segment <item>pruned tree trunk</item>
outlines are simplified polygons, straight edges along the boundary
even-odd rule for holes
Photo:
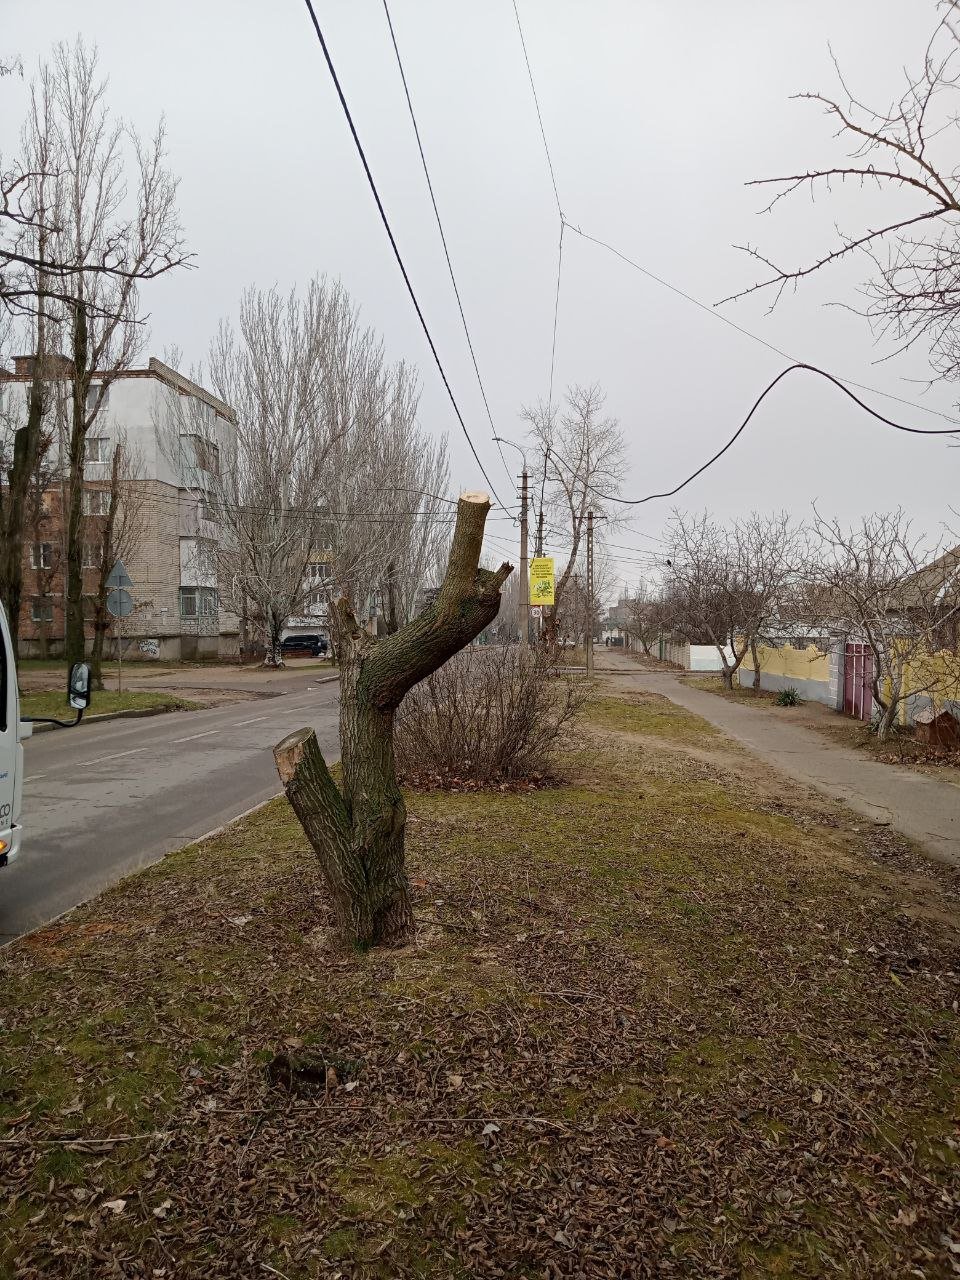
[[[758,648],[755,635],[750,637],[750,648],[751,656],[754,667],[754,672],[752,684],[752,690],[755,695],[759,695],[761,688],[761,672]]]
[[[0,496],[1,529],[4,536],[0,540],[0,599],[5,607],[15,660],[19,652],[20,611],[23,593],[23,534],[27,519],[27,497],[44,447],[42,426],[45,405],[43,317],[38,319],[38,343],[28,401],[27,422],[14,435],[12,462],[7,474],[7,493]]]
[[[89,344],[87,313],[81,301],[72,306],[72,354],[73,362],[71,412],[68,451],[69,482],[66,545],[65,635],[65,657],[68,664],[84,660],[86,648],[83,592],[83,512],[85,439],[88,425],[86,418],[86,401],[90,378],[88,370]]]
[[[345,940],[359,946],[400,944],[411,936],[415,924],[405,863],[405,805],[396,775],[393,744],[393,717],[406,693],[471,641],[494,619],[500,607],[500,588],[513,568],[505,563],[495,572],[478,568],[485,520],[490,504],[486,494],[462,495],[445,579],[435,603],[392,635],[378,640],[362,631],[347,600],[338,601],[340,644],[340,740],[343,782],[340,790],[331,777],[312,730],[300,729],[274,747],[275,760],[287,795],[317,855],[338,926]]]

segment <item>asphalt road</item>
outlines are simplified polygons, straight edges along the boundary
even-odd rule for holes
[[[75,729],[39,734],[25,743],[24,840],[19,860],[0,872],[0,945],[43,925],[114,882],[243,813],[281,790],[271,747],[294,728],[311,724],[328,759],[338,758],[337,720],[338,683],[316,684],[306,673],[286,680],[284,692],[278,696],[223,705],[208,710],[86,724]]]

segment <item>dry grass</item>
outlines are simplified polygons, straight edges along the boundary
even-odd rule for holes
[[[615,730],[584,730],[566,788],[534,793],[411,796],[410,858],[422,935],[404,952],[341,956],[327,950],[316,871],[287,807],[277,802],[201,847],[191,846],[4,953],[0,998],[0,1211],[7,1229],[0,1275],[23,1277],[566,1277],[950,1276],[956,1270],[959,1077],[957,879],[923,864],[887,830],[873,830],[755,770],[746,790],[741,757],[693,716],[671,731],[659,700],[603,698],[590,715]]]

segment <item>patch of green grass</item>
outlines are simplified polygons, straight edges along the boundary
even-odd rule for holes
[[[591,699],[586,708],[586,719],[605,728],[663,738],[688,744],[708,743],[718,735],[718,730],[707,721],[687,711],[659,694],[632,695],[630,699],[618,697],[604,697]]]
[[[134,691],[118,693],[111,690],[93,692],[90,705],[85,714],[91,716],[130,710],[153,711],[159,712],[200,709],[202,704],[172,694],[148,691]],[[72,719],[76,714],[69,706],[65,692],[53,691],[21,693],[20,699],[22,717],[50,717],[60,719]]]

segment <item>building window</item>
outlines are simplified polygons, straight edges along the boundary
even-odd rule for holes
[[[323,591],[314,591],[307,595],[305,603],[305,611],[308,616],[325,616],[326,610],[326,593]]]
[[[195,441],[195,445],[197,466],[202,470],[214,476],[219,475],[219,448],[215,443],[209,440],[197,437]]]
[[[30,554],[30,565],[32,569],[50,569],[52,564],[52,544],[44,542],[36,542],[31,545]]]
[[[86,412],[89,414],[97,410],[99,401],[99,409],[102,410],[108,408],[110,390],[109,386],[102,389],[102,400],[101,393],[102,384],[98,383],[91,383],[88,387],[86,399]]]
[[[326,563],[311,563],[307,565],[306,578],[308,583],[312,585],[317,585],[326,583],[329,579],[330,573],[330,566]]]
[[[105,463],[109,461],[109,439],[102,437],[91,437],[87,436],[84,442],[86,463]]]
[[[83,568],[88,569],[96,568],[100,567],[101,549],[100,544],[95,542],[84,542],[83,547]]]
[[[105,516],[109,515],[110,497],[110,491],[103,489],[86,489],[83,495],[83,514],[94,516]]]
[[[53,603],[52,599],[44,598],[38,598],[31,601],[31,618],[34,623],[52,623],[53,619]]]
[[[217,613],[217,593],[214,588],[204,587],[181,587],[179,592],[180,614],[181,618],[214,617]]]

